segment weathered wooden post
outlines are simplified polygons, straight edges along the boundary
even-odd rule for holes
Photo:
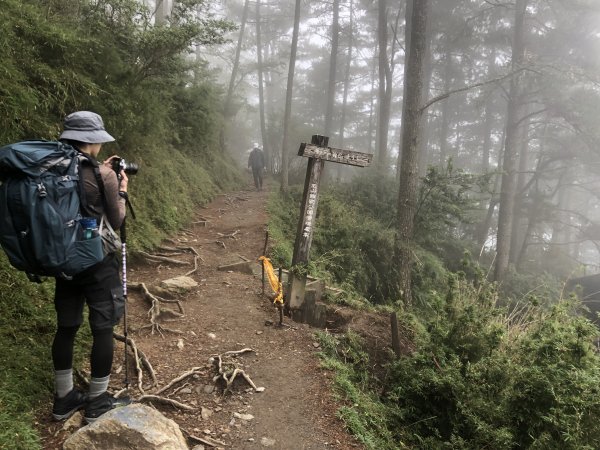
[[[372,154],[358,152],[328,147],[328,137],[319,135],[312,135],[311,144],[302,143],[299,149],[298,155],[308,157],[309,159],[305,181],[301,210],[293,253],[292,266],[297,267],[308,263],[317,209],[320,183],[325,161],[330,161],[348,165],[363,167],[370,165],[372,158]],[[288,306],[294,320],[305,322],[313,311],[305,311],[305,302],[306,274],[291,270],[288,285]]]

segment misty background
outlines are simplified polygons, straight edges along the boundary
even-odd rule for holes
[[[598,272],[598,241],[600,229],[598,210],[598,91],[600,43],[600,6],[594,1],[443,1],[430,1],[426,25],[426,38],[421,83],[423,91],[421,105],[427,105],[420,120],[420,140],[417,151],[419,175],[424,175],[429,165],[444,167],[450,159],[454,168],[473,174],[490,174],[487,195],[481,194],[477,231],[471,231],[482,252],[494,252],[498,241],[498,217],[503,191],[512,197],[503,215],[510,215],[510,230],[501,230],[500,244],[507,246],[508,261],[519,269],[548,270],[566,277],[575,269],[586,274]],[[403,105],[406,55],[406,2],[339,0],[331,2],[262,2],[227,1],[210,4],[211,14],[234,22],[239,28],[228,35],[229,43],[197,51],[197,56],[207,61],[226,96],[224,146],[242,162],[253,142],[259,142],[267,153],[272,173],[282,175],[282,155],[287,155],[293,180],[301,181],[304,161],[294,156],[300,143],[309,141],[311,134],[327,134],[330,146],[374,153],[374,170],[393,175],[397,170],[401,143]],[[294,64],[289,124],[284,124],[289,66]],[[295,59],[290,63],[295,7],[299,6],[299,31]],[[345,179],[356,172],[336,166],[336,176]],[[288,134],[284,145],[284,125]]]

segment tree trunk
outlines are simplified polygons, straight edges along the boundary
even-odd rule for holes
[[[518,127],[520,111],[519,95],[520,89],[520,75],[516,74],[511,80],[508,100],[505,147],[503,159],[503,169],[499,207],[496,251],[497,251],[494,275],[495,281],[503,281],[509,266],[509,257],[511,241],[511,235],[516,188],[516,171],[518,147]],[[528,0],[517,0],[515,11],[514,34],[512,48],[512,70],[516,71],[521,65],[524,57],[524,18]]]
[[[529,163],[529,154],[528,150],[529,144],[528,133],[530,120],[526,118],[520,126],[519,141],[520,152],[518,157],[519,161],[519,165],[517,177],[517,185],[513,213],[513,222],[511,234],[512,237],[509,255],[509,264],[513,264],[517,267],[517,261],[519,257],[520,251],[527,237],[527,231],[531,227],[527,222],[528,214],[524,213],[523,199],[525,194],[526,178],[526,173]]]
[[[423,91],[422,87],[426,38],[426,29],[428,10],[428,0],[422,0],[414,3],[411,16],[407,16],[407,23],[411,23],[410,43],[407,75],[405,79],[405,91],[406,95],[404,99],[405,113],[402,118],[402,154],[400,170],[400,182],[397,206],[397,225],[394,253],[394,269],[397,280],[400,296],[407,306],[412,305],[411,272],[413,256],[413,250],[414,218],[418,194],[418,147],[419,149],[421,107]]]
[[[377,56],[374,56],[374,59],[371,72],[371,78],[370,101],[369,118],[368,141],[368,153],[373,153],[373,128],[374,116],[376,116],[374,104],[375,96],[374,92],[376,68],[377,66]]]
[[[486,96],[483,126],[483,134],[482,153],[481,170],[483,174],[489,171],[492,142],[493,115],[494,103],[494,96],[492,91],[489,91]],[[493,46],[488,57],[488,75],[491,79],[495,74],[495,68],[496,50]]]
[[[349,37],[347,54],[347,58],[344,77],[343,99],[342,103],[340,123],[339,134],[339,144],[340,148],[345,148],[344,138],[345,134],[346,116],[346,112],[348,100],[348,95],[350,84],[350,75],[353,52],[353,0],[350,0],[349,9],[350,7],[349,32]],[[338,174],[337,178],[340,180],[344,165],[337,164]]]
[[[405,51],[404,58],[404,77],[403,96],[402,115],[403,119],[407,115],[406,107],[407,103],[405,100],[408,96],[408,85],[406,81],[408,76],[411,41],[412,26],[411,21],[414,5],[414,0],[406,0],[405,23],[405,43],[404,47]],[[400,130],[400,145],[401,145],[398,156],[396,173],[399,180],[401,174],[401,168],[403,148],[402,149],[404,132],[403,129],[403,124],[404,120],[402,120]]]
[[[296,0],[295,5],[294,20],[294,24],[288,73],[287,82],[285,108],[283,126],[282,160],[281,175],[281,192],[287,192],[289,186],[288,157],[289,126],[291,115],[292,99],[294,76],[297,51],[299,30],[301,0]]]
[[[227,93],[223,110],[223,115],[226,122],[229,119],[234,115],[232,109],[231,105],[235,83],[239,66],[241,50],[248,13],[249,5],[249,0],[245,0],[237,46]],[[220,136],[221,149],[224,151],[226,146],[225,143],[225,124],[222,126]]]
[[[487,241],[489,233],[492,223],[493,215],[499,200],[495,198],[499,190],[501,178],[499,175],[494,175],[494,185],[492,191],[492,197],[490,200],[485,218],[478,228],[477,237],[478,246],[480,249],[480,258],[483,253],[485,248],[484,247]],[[500,163],[497,170],[502,170],[501,162],[503,158],[503,152],[505,137],[505,132],[504,130],[500,143],[500,149],[498,159]]]
[[[331,138],[333,115],[336,87],[337,57],[339,42],[339,12],[340,0],[333,0],[333,7],[332,39],[329,69],[329,74],[327,96],[327,103],[325,117],[325,124],[324,135]]]
[[[261,37],[261,31],[260,22],[261,18],[260,11],[260,0],[256,0],[256,34],[257,56],[258,81],[259,101],[259,105],[260,121],[262,142],[265,161],[270,161],[271,154],[270,153],[268,143],[268,137],[266,128],[265,107],[264,95],[263,74],[262,48]]]
[[[280,146],[281,135],[275,130],[273,126],[266,126],[273,123],[276,116],[276,110],[279,94],[279,90],[275,85],[274,78],[272,70],[263,71],[265,94],[265,119],[268,143],[267,147],[270,151],[270,157],[267,163],[268,170],[274,174],[278,174],[281,163],[280,156],[278,150]],[[267,39],[268,43],[263,47],[265,51],[263,60],[267,60],[267,68],[269,65],[268,61],[274,58],[275,52],[273,46],[272,39]],[[261,35],[273,36],[269,26],[270,22],[267,20],[267,27],[261,27]]]
[[[167,20],[171,13],[171,0],[156,0],[155,19],[155,25],[165,25]]]
[[[388,165],[388,141],[391,101],[392,77],[389,59],[387,54],[388,38],[387,27],[388,17],[387,0],[379,0],[378,5],[378,36],[379,58],[378,62],[379,74],[379,93],[378,100],[379,108],[376,144],[377,150],[377,168],[381,171],[386,170]]]
[[[450,124],[450,115],[452,114],[451,105],[451,98],[449,97],[443,100],[442,113],[442,123],[440,129],[440,152],[439,167],[445,167],[448,156],[448,140]],[[452,63],[452,54],[450,45],[447,44],[445,64],[444,87],[444,92],[449,92],[451,87]]]
[[[429,148],[428,144],[430,136],[429,131],[429,115],[426,111],[421,118],[422,123],[421,128],[423,131],[422,139],[420,140],[419,155],[419,172],[420,176],[424,176],[426,174],[429,163]],[[423,102],[427,102],[429,98],[432,78],[433,74],[433,63],[431,55],[431,47],[432,41],[431,36],[428,35],[426,41],[424,71],[423,94]],[[430,29],[430,18],[428,18],[427,28]]]

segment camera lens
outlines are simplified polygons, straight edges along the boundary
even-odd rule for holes
[[[127,175],[136,175],[139,169],[139,165],[135,163],[127,162],[124,165],[123,169]]]

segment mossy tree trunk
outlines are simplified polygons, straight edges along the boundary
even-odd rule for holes
[[[414,218],[418,194],[418,154],[420,134],[422,95],[423,76],[426,47],[426,29],[428,10],[428,0],[414,2],[411,16],[407,16],[407,22],[410,21],[410,42],[405,83],[404,113],[402,119],[402,129],[400,179],[394,255],[393,276],[397,277],[397,284],[400,296],[407,306],[412,305],[411,274],[413,255]]]

